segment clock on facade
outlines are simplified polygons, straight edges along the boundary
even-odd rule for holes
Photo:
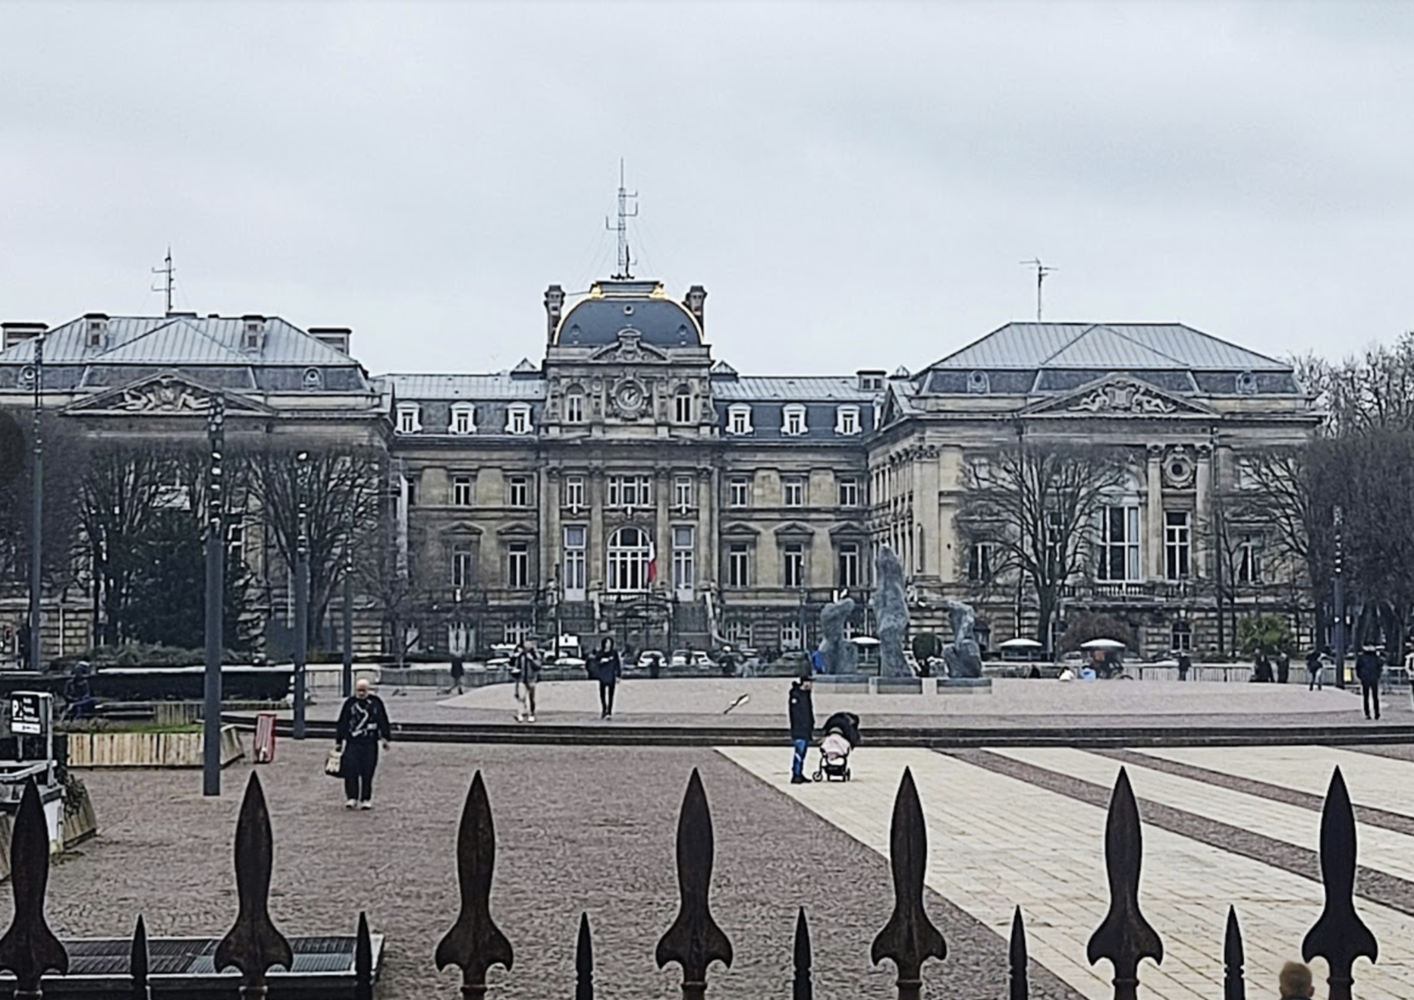
[[[645,391],[642,385],[631,380],[620,383],[615,392],[615,399],[619,409],[627,414],[637,413],[645,403]]]

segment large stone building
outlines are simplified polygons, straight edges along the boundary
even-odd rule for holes
[[[1034,629],[1034,607],[1024,588],[987,579],[986,540],[964,538],[954,521],[970,467],[1023,435],[1106,442],[1133,450],[1132,481],[1096,530],[1097,567],[1068,589],[1068,608],[1110,609],[1135,623],[1146,651],[1211,644],[1215,607],[1206,522],[1215,497],[1240,486],[1242,452],[1304,440],[1318,420],[1290,367],[1180,325],[1009,324],[914,374],[868,370],[845,376],[746,376],[715,356],[707,337],[706,290],[693,285],[679,303],[656,281],[614,278],[573,302],[555,285],[547,289],[541,359],[497,374],[393,374],[371,378],[350,354],[350,332],[343,328],[301,329],[261,316],[120,318],[92,314],[46,332],[43,401],[92,436],[200,437],[207,397],[220,391],[244,436],[301,443],[353,442],[385,456],[393,500],[386,510],[414,596],[399,618],[424,651],[479,650],[527,634],[615,634],[635,648],[702,648],[729,642],[770,650],[814,644],[819,608],[837,594],[869,589],[874,544],[889,543],[903,555],[917,623],[937,627],[943,598],[974,596],[996,642]],[[36,325],[7,323],[0,359],[0,408],[27,409],[33,390]],[[100,612],[86,605],[81,567],[74,585],[48,600],[47,636],[71,651],[87,644]],[[251,514],[242,551],[265,587],[263,612],[277,625],[288,618],[287,573]],[[1249,604],[1261,607],[1274,573],[1262,569],[1260,526],[1254,526],[1242,585]],[[367,600],[358,600],[363,647],[389,643],[385,622]],[[24,600],[12,592],[4,612],[16,616]],[[723,330],[719,342],[730,346],[747,332]],[[872,627],[864,605],[856,627]]]

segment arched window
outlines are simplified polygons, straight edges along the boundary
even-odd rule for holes
[[[607,550],[607,591],[621,593],[646,591],[651,583],[650,564],[654,554],[650,536],[640,528],[633,526],[624,526],[615,531],[610,537]]]

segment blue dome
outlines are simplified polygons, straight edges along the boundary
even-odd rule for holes
[[[700,346],[702,342],[701,329],[695,317],[682,305],[662,297],[661,287],[654,282],[604,282],[594,287],[596,293],[572,306],[563,317],[556,333],[555,344],[568,347],[600,347],[617,343],[621,332],[628,331],[638,334],[641,344],[663,348]]]

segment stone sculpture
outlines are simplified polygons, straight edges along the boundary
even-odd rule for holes
[[[973,608],[968,604],[951,600],[946,602],[954,640],[943,648],[943,656],[950,678],[978,678],[982,676],[982,665],[980,647],[974,635],[975,615]]]
[[[904,656],[904,646],[909,620],[906,602],[903,567],[899,558],[889,546],[879,546],[876,562],[876,578],[878,582],[875,603],[878,631],[881,677],[912,677],[913,672]]]
[[[846,675],[858,673],[857,646],[845,637],[845,628],[851,617],[856,606],[853,599],[845,597],[824,606],[820,615],[822,639],[819,650],[823,659],[824,673],[828,675]]]

